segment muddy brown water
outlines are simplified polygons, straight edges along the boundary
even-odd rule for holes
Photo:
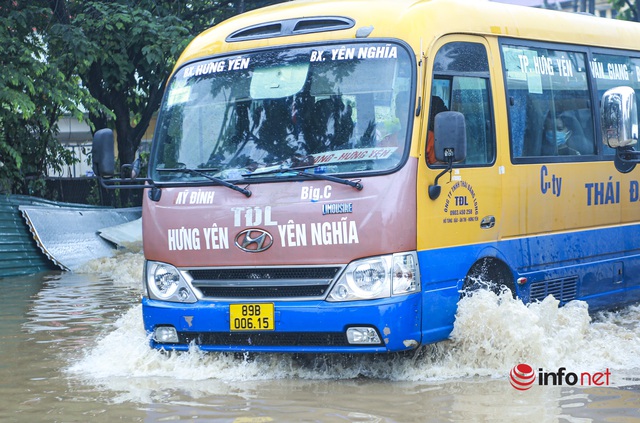
[[[4,295],[0,296],[0,422],[141,422],[206,421],[243,423],[256,422],[640,422],[640,305],[590,317],[583,303],[559,308],[552,298],[530,307],[494,295],[478,296],[461,305],[453,340],[423,349],[415,355],[370,357],[265,355],[244,356],[202,353],[196,349],[184,354],[164,354],[148,349],[139,303],[142,254],[129,251],[111,259],[96,260],[77,272],[49,272],[26,277],[0,279]],[[608,384],[592,385],[559,383],[535,384],[525,392],[512,388],[509,373],[518,363],[528,363],[537,373],[557,373],[560,367],[567,373],[595,375],[609,371]]]

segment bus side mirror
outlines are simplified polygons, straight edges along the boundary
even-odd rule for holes
[[[438,198],[441,192],[441,187],[438,183],[440,177],[446,173],[451,171],[454,162],[460,162],[465,160],[467,147],[466,134],[466,126],[464,116],[461,112],[448,111],[439,113],[435,116],[434,127],[434,149],[436,160],[447,164],[446,168],[436,176],[434,183],[428,187],[428,192],[430,199],[434,200]]]
[[[112,129],[100,129],[94,135],[92,145],[92,154],[93,170],[101,187],[108,190],[121,189],[150,189],[147,194],[151,200],[156,202],[161,200],[161,189],[154,184],[153,180],[146,178],[138,178],[134,184],[129,183],[132,179],[136,179],[140,171],[141,163],[140,158],[136,159],[133,164],[123,165],[121,170],[130,172],[131,179],[114,178],[115,170],[114,136]]]
[[[434,129],[434,150],[437,161],[446,163],[450,162],[460,162],[465,160],[467,147],[466,136],[466,129],[464,116],[461,112],[448,111],[439,113],[435,116]]]
[[[614,163],[617,170],[622,173],[627,173],[634,169],[637,163],[640,162],[640,152],[634,151],[632,146],[637,143],[638,137],[638,119],[635,95],[633,88],[626,86],[619,86],[608,90],[603,94],[600,108],[602,135],[603,143],[608,146],[616,149],[616,154],[614,159]]]
[[[113,130],[109,129],[100,129],[94,135],[92,145],[92,160],[94,173],[99,177],[112,177],[114,174],[115,162]]]

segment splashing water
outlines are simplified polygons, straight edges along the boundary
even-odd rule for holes
[[[564,367],[578,371],[601,371],[605,369],[640,369],[640,306],[632,306],[619,311],[589,315],[586,303],[575,301],[559,308],[559,302],[550,296],[541,302],[527,305],[505,293],[498,295],[488,291],[479,291],[460,300],[455,326],[450,340],[421,348],[413,354],[365,355],[348,356],[340,355],[299,356],[280,354],[259,354],[241,357],[232,354],[204,353],[195,347],[185,353],[163,353],[149,348],[147,335],[143,328],[141,304],[133,306],[77,361],[69,367],[69,371],[108,385],[112,389],[125,391],[131,389],[132,379],[152,390],[168,382],[173,388],[181,381],[193,388],[193,384],[203,380],[202,389],[210,392],[232,382],[287,379],[322,380],[336,379],[341,380],[366,378],[399,381],[436,381],[479,377],[504,378],[512,367],[519,363],[527,363],[535,367],[554,369]],[[140,253],[128,252],[111,259],[104,259],[86,266],[83,271],[109,275],[119,283],[139,286],[143,259]],[[616,385],[624,384],[623,378],[612,378]],[[212,379],[222,383],[203,383]]]
[[[87,262],[74,272],[76,273],[85,274],[96,274],[111,279],[115,284],[139,288],[141,283],[144,258],[141,244],[132,244],[125,249],[119,250],[113,257],[105,257]]]
[[[640,368],[640,337],[637,333],[640,306],[633,306],[617,312],[600,313],[590,318],[586,302],[574,301],[559,308],[559,302],[550,295],[541,302],[525,305],[519,300],[511,298],[509,291],[498,295],[488,291],[479,291],[471,297],[463,298],[460,302],[455,326],[451,335],[454,353],[450,356],[457,368],[469,374],[491,375],[497,373],[502,375],[516,363],[526,362],[536,367],[557,368],[562,366],[586,371],[597,371],[606,368]]]

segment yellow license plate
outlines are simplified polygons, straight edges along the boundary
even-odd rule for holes
[[[230,331],[262,331],[275,330],[274,309],[274,304],[270,303],[252,303],[248,304],[230,304]]]

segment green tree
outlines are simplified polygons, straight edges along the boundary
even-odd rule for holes
[[[64,166],[72,164],[75,159],[56,139],[58,128],[57,122],[63,113],[70,113],[81,120],[83,108],[91,109],[97,105],[80,85],[78,77],[65,74],[58,61],[49,55],[47,29],[50,23],[51,13],[45,1],[35,1],[23,2],[3,0],[0,4],[0,43],[2,50],[0,57],[0,192],[42,194],[48,169],[62,170]]]
[[[612,6],[612,8],[618,12],[617,17],[618,19],[632,21],[636,22],[640,22],[640,1],[636,0],[608,0]]]
[[[179,53],[195,35],[210,26],[238,13],[283,0],[241,0],[236,2],[163,0],[115,0],[107,1],[55,0],[0,0],[0,43],[3,53],[0,57],[0,191],[23,193],[42,194],[48,169],[60,170],[77,159],[56,140],[59,119],[65,112],[81,120],[87,113],[93,128],[112,126],[117,130],[120,163],[130,163],[153,114],[157,110],[168,75]]]
[[[61,60],[69,65],[69,74],[78,74],[92,96],[112,112],[115,119],[112,123],[108,113],[91,113],[90,119],[96,129],[111,126],[117,133],[118,156],[120,163],[131,163],[154,114],[158,109],[169,74],[179,55],[193,37],[210,26],[240,12],[283,1],[268,0],[229,2],[214,1],[140,0],[90,1],[74,0],[48,0],[57,22],[49,28],[55,39],[55,49]]]

